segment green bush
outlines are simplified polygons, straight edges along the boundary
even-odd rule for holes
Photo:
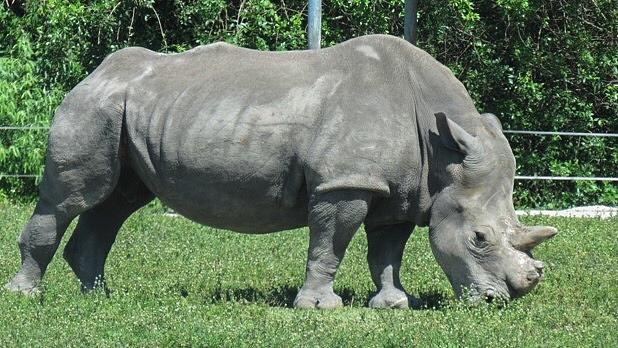
[[[481,111],[493,112],[501,118],[505,129],[582,131],[608,133],[618,131],[618,20],[618,8],[613,0],[571,2],[542,0],[499,0],[495,1],[419,1],[419,45],[449,67],[467,88]],[[151,0],[96,0],[90,1],[48,0],[24,2],[23,12],[6,9],[0,11],[0,125],[46,125],[62,95],[96,67],[107,54],[123,47],[137,45],[164,52],[180,52],[195,46],[221,40],[251,48],[276,50],[305,49],[306,0],[283,1],[255,0],[238,1],[204,0],[155,1]],[[616,139],[508,135],[518,162],[517,172],[523,175],[598,176],[617,176],[618,158]],[[334,0],[325,3],[323,18],[323,46],[329,46],[350,38],[370,33],[381,33],[403,36],[403,0]],[[516,206],[537,207],[561,207],[586,204],[618,205],[618,189],[615,184],[586,181],[578,182],[516,181]],[[44,132],[2,131],[0,155],[0,173],[40,173],[44,148]],[[0,191],[9,196],[34,194],[34,183],[30,178],[17,180],[2,178]]]
[[[33,52],[27,39],[21,37],[13,48],[20,58],[8,57],[0,57],[0,125],[39,127],[47,127],[49,123],[49,117],[63,97],[63,90],[57,88],[53,89],[44,88],[41,77],[35,72],[35,64],[32,59]],[[47,133],[44,128],[34,130],[5,130],[0,133],[0,163],[1,173],[16,173],[41,174]],[[20,179],[12,178],[2,178],[2,195],[20,196],[32,194],[35,188],[36,181],[31,178]]]

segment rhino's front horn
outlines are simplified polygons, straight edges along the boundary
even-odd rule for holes
[[[522,251],[529,251],[544,241],[556,235],[558,232],[556,228],[547,226],[533,226],[529,227],[526,227],[519,233],[514,236],[513,237],[512,243],[515,248]]]

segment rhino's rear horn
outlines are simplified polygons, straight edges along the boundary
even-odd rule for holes
[[[526,227],[518,233],[513,236],[511,242],[514,247],[519,250],[524,251],[529,251],[544,241],[555,236],[558,232],[556,228],[547,226],[533,226],[529,227]]]

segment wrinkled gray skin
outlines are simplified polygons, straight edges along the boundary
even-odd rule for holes
[[[400,283],[399,270],[405,244],[414,227],[429,225],[432,250],[459,297],[465,287],[474,298],[510,298],[529,292],[541,278],[543,263],[532,258],[529,249],[557,232],[551,227],[522,227],[514,213],[512,199],[515,159],[494,115],[479,115],[464,87],[449,70],[420,49],[392,36],[374,35],[355,39],[320,51],[260,52],[220,43],[196,48],[181,54],[158,54],[142,48],[127,48],[114,53],[68,94],[57,110],[51,127],[44,177],[40,187],[40,199],[19,240],[22,268],[7,286],[8,290],[34,293],[69,223],[79,215],[79,222],[63,254],[85,289],[91,289],[103,277],[104,263],[118,231],[127,217],[156,196],[180,214],[202,224],[247,233],[264,233],[309,226],[310,232],[306,279],[293,304],[301,308],[332,308],[342,306],[341,298],[333,292],[334,277],[351,237],[363,222],[367,228],[369,269],[378,291],[368,304],[372,307],[408,307],[409,299]]]

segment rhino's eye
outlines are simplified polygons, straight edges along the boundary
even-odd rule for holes
[[[474,245],[478,248],[483,248],[483,249],[489,246],[489,232],[481,228],[481,229],[474,230]]]
[[[483,233],[479,231],[475,231],[475,238],[477,242],[481,242],[482,243],[486,242],[486,237]]]

